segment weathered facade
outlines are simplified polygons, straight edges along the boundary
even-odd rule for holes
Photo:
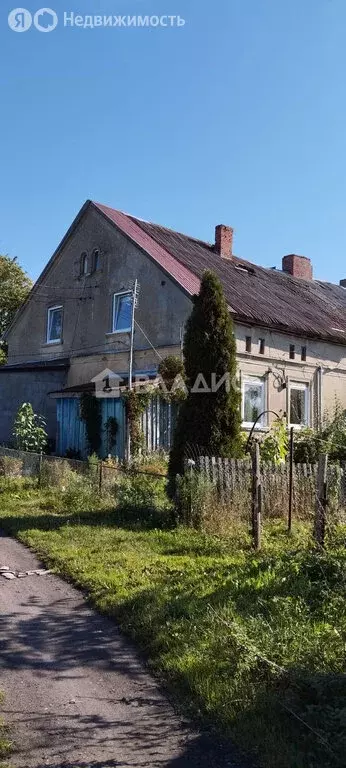
[[[81,391],[95,391],[95,380],[106,368],[119,375],[126,384],[129,369],[130,319],[131,310],[129,294],[136,279],[139,284],[139,299],[135,314],[133,374],[155,377],[160,360],[169,354],[180,354],[184,327],[192,308],[192,297],[198,290],[204,268],[213,269],[221,279],[234,321],[242,395],[244,429],[250,429],[255,419],[260,430],[266,430],[277,413],[286,413],[288,424],[318,426],[332,409],[336,398],[346,408],[346,288],[313,280],[310,260],[294,255],[284,257],[282,270],[266,269],[234,257],[232,246],[233,232],[229,227],[217,226],[214,245],[210,245],[88,201],[80,212],[39,279],[8,332],[8,364],[0,370],[0,442],[10,442],[14,415],[22,402],[28,401],[47,419],[49,435],[63,454],[69,449],[85,451],[85,435],[79,420],[78,404]],[[160,433],[166,448],[173,415],[163,406],[155,405],[147,416],[146,432],[149,447],[160,445]],[[122,456],[125,427],[119,404],[111,397],[103,404],[104,420],[112,414],[121,424],[115,452]],[[105,441],[101,452],[108,452]]]

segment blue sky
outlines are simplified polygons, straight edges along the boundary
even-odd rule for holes
[[[15,4],[2,3],[0,18],[0,180],[0,250],[18,258],[32,277],[36,278],[87,197],[193,235],[211,241],[217,222],[234,226],[236,254],[266,266],[280,265],[283,254],[294,252],[311,257],[316,277],[337,281],[346,275],[346,0],[217,0],[216,4],[200,0],[50,0],[59,17],[58,27],[46,35],[34,29],[18,34],[9,29],[6,17]],[[63,10],[81,14],[179,14],[187,20],[184,27],[168,29],[103,29],[63,28]],[[42,4],[24,0],[24,6],[34,13]]]

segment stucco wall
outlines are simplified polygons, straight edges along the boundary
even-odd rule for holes
[[[66,379],[66,371],[35,371],[7,372],[3,371],[0,375],[0,443],[9,444],[13,439],[12,433],[14,419],[19,407],[25,402],[31,402],[35,412],[46,418],[48,435],[50,439],[55,440],[56,434],[56,410],[55,401],[48,396],[49,391],[64,387]]]
[[[332,417],[336,401],[346,409],[346,346],[340,345],[272,332],[262,328],[254,328],[237,324],[235,330],[237,345],[239,371],[243,380],[252,376],[264,377],[266,384],[266,407],[278,413],[288,413],[290,384],[294,382],[309,384],[309,425],[317,427],[328,414]],[[252,338],[251,353],[246,352],[245,340],[247,336]],[[259,353],[259,339],[264,339],[265,349],[264,354]],[[290,347],[293,343],[295,350],[295,360],[290,359]],[[301,348],[306,347],[306,361],[301,360]],[[275,417],[272,413],[267,416],[269,426]]]
[[[111,334],[112,312],[112,297],[115,292],[127,290],[136,277],[139,281],[140,287],[139,305],[136,314],[137,323],[143,328],[145,336],[136,325],[135,336],[135,348],[141,349],[150,346],[166,346],[179,343],[181,329],[191,311],[191,301],[177,285],[167,277],[163,271],[95,210],[91,208],[85,214],[78,226],[62,249],[38,290],[34,301],[29,301],[8,337],[9,351],[9,363],[65,357],[94,353],[120,352],[129,347],[129,334]],[[48,308],[60,304],[64,306],[63,329],[63,342],[59,344],[46,344]],[[90,276],[79,277],[80,255],[84,251],[91,255],[94,248],[100,249],[100,268]]]

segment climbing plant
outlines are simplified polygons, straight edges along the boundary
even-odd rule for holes
[[[101,445],[101,430],[102,426],[101,403],[95,396],[89,393],[83,393],[80,402],[80,414],[81,420],[86,424],[86,431],[89,453],[98,453]]]
[[[109,455],[116,444],[118,429],[118,420],[114,417],[109,417],[106,423],[105,427],[107,442],[107,451]]]
[[[132,453],[135,457],[143,447],[144,443],[144,437],[141,428],[141,417],[150,402],[151,393],[143,391],[137,392],[134,390],[130,390],[124,395],[125,400],[126,412],[130,434],[131,448]]]

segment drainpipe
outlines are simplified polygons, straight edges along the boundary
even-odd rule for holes
[[[319,366],[318,371],[318,428],[321,430],[323,426],[323,375],[324,371],[322,366]]]

